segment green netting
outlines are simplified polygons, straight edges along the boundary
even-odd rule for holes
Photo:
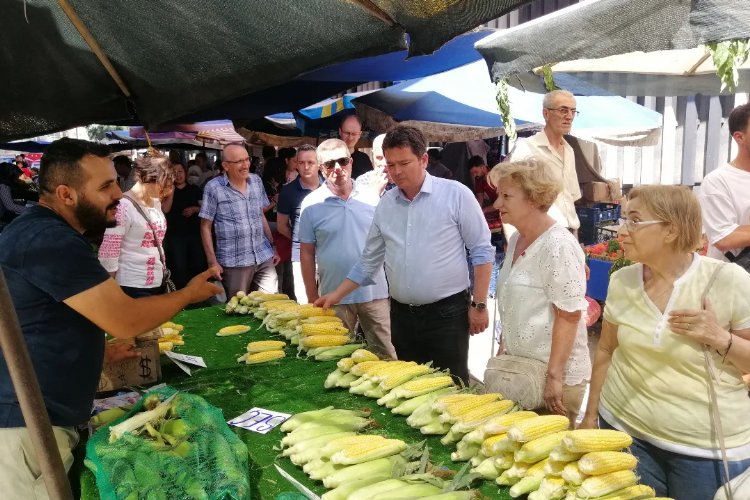
[[[227,420],[240,415],[255,406],[291,414],[330,406],[352,409],[369,408],[379,427],[368,431],[414,443],[426,439],[419,431],[408,426],[404,417],[392,414],[388,409],[378,406],[373,399],[351,394],[343,389],[327,390],[322,386],[326,376],[336,368],[336,361],[320,362],[296,358],[296,346],[285,349],[287,357],[274,362],[255,365],[237,364],[236,358],[246,351],[247,342],[280,338],[259,328],[260,322],[251,317],[225,315],[220,306],[183,311],[173,321],[184,325],[184,346],[175,347],[175,351],[204,357],[208,368],[194,368],[190,377],[162,355],[162,368],[163,380],[178,390],[203,397],[211,404],[222,409]],[[258,434],[232,426],[231,431],[246,444],[249,452],[250,499],[273,500],[283,492],[294,492],[295,488],[273,467],[275,462],[298,481],[321,496],[326,490],[319,482],[313,482],[286,457],[277,459],[279,442],[283,435],[277,428],[266,434]],[[457,470],[464,464],[450,461],[451,449],[440,443],[440,436],[427,438],[433,462]],[[99,496],[92,474],[86,469],[80,473],[81,499],[96,500]],[[480,487],[481,494],[488,498],[505,500],[510,498],[507,487],[499,487],[491,481],[485,481]],[[217,338],[216,333],[222,327],[236,324],[247,324],[253,327],[247,334]]]
[[[178,436],[171,442],[163,442],[160,433],[157,440],[129,433],[110,443],[110,427],[144,410],[143,404],[145,397],[126,415],[95,433],[87,443],[86,464],[95,474],[100,497],[107,500],[171,499],[218,500],[231,499],[242,500],[251,498],[248,474],[248,451],[246,445],[227,427],[221,410],[209,404],[202,397],[180,392],[171,401],[170,419],[163,419],[160,425],[152,424],[156,431]],[[151,392],[163,400],[176,393],[175,389],[167,386]]]

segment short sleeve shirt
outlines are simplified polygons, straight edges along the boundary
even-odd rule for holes
[[[21,215],[0,234],[0,264],[5,275],[13,302],[52,424],[58,426],[76,426],[88,420],[102,368],[104,352],[104,336],[102,330],[86,318],[64,304],[64,300],[96,286],[109,279],[109,275],[100,264],[91,245],[61,218],[45,207],[35,205]],[[25,426],[4,358],[0,357],[0,428]]]
[[[273,257],[272,245],[264,233],[263,218],[264,220],[263,208],[269,205],[269,201],[264,190],[260,177],[251,173],[247,181],[247,190],[244,194],[232,187],[225,175],[210,180],[204,188],[203,201],[199,217],[213,222],[216,236],[216,256],[219,264],[224,267],[245,267],[263,264]]]
[[[308,189],[303,186],[299,177],[298,177],[282,187],[279,197],[277,209],[278,213],[288,216],[292,230],[292,247],[291,260],[294,262],[299,262],[299,222],[302,202],[313,190]]]
[[[726,165],[706,175],[702,182],[699,191],[699,200],[701,205],[704,229],[709,241],[708,256],[721,260],[727,260],[723,252],[715,247],[716,242],[720,241],[736,230],[738,226],[750,224],[750,173],[730,165]],[[732,253],[736,255],[740,252],[741,248],[732,249]]]
[[[553,305],[564,311],[586,311],[588,304],[585,298],[585,257],[578,243],[568,230],[556,223],[532,243],[513,263],[511,258],[506,258],[498,278],[498,306],[507,354],[535,359],[547,363],[550,357],[552,342],[552,332],[555,316]],[[585,321],[583,314],[577,328],[575,342],[566,366],[564,381],[565,385],[576,385],[590,378],[591,366]],[[513,256],[519,235],[515,233],[509,240],[507,256]]]

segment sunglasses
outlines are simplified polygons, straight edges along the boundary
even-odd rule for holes
[[[336,163],[342,167],[348,166],[351,161],[351,157],[343,157],[338,159],[334,160],[327,161],[322,163],[322,166],[328,171],[332,170],[336,167]]]

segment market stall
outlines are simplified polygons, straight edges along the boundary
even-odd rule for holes
[[[221,306],[184,311],[173,320],[184,325],[184,346],[175,347],[175,351],[203,357],[208,368],[192,367],[190,377],[162,355],[163,381],[178,390],[201,396],[212,405],[222,409],[227,421],[256,406],[284,413],[294,413],[321,408],[332,405],[338,408],[356,409],[369,407],[379,427],[371,431],[416,444],[426,438],[418,431],[408,426],[404,417],[392,414],[389,410],[376,404],[375,400],[351,394],[345,390],[327,390],[322,386],[326,376],[336,368],[336,361],[322,362],[295,358],[296,346],[286,348],[286,357],[275,362],[255,365],[238,364],[236,358],[244,352],[248,341],[276,338],[263,329],[258,329],[260,322],[250,317],[226,316]],[[310,480],[286,458],[276,459],[282,434],[277,428],[263,435],[232,427],[237,436],[247,445],[250,456],[250,478],[252,499],[273,499],[282,492],[295,492],[295,488],[274,468],[274,462],[306,487],[321,495],[326,489]],[[453,463],[450,458],[451,448],[440,444],[440,435],[427,438],[432,461],[458,471],[464,463]],[[80,478],[81,499],[88,500],[99,498],[93,474],[80,463],[76,465]],[[253,327],[247,334],[217,338],[216,333],[220,328],[245,322]],[[505,487],[500,487],[486,480],[479,489],[486,497],[502,499],[510,498]]]

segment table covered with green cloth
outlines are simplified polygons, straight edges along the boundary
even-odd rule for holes
[[[376,404],[375,400],[350,393],[343,389],[325,390],[323,384],[325,377],[337,367],[335,361],[322,362],[296,357],[296,346],[286,348],[287,357],[277,361],[255,365],[237,364],[237,358],[244,353],[248,342],[279,338],[258,327],[261,323],[250,316],[227,316],[219,306],[183,311],[174,318],[175,322],[184,325],[184,346],[174,347],[176,352],[204,357],[207,368],[191,367],[193,376],[189,376],[162,355],[163,381],[177,389],[201,396],[214,406],[222,409],[227,421],[254,407],[260,407],[289,414],[332,406],[353,409],[369,407],[378,426],[367,431],[401,439],[409,443],[417,443],[426,438],[419,431],[408,426],[405,417],[391,414],[389,410]],[[250,480],[253,499],[272,500],[282,493],[297,491],[272,465],[276,463],[300,482],[319,495],[326,491],[322,485],[311,480],[285,457],[281,458],[277,447],[282,436],[278,427],[264,435],[233,427],[234,432],[247,444],[250,457]],[[451,449],[441,444],[438,437],[427,438],[433,463],[457,470],[464,464],[451,463],[450,456]],[[92,500],[99,498],[93,474],[81,466],[80,471],[81,499]],[[482,494],[490,498],[509,499],[506,487],[500,487],[490,481],[484,481],[480,489]],[[215,333],[222,327],[235,324],[249,324],[252,328],[249,333],[218,338]]]

